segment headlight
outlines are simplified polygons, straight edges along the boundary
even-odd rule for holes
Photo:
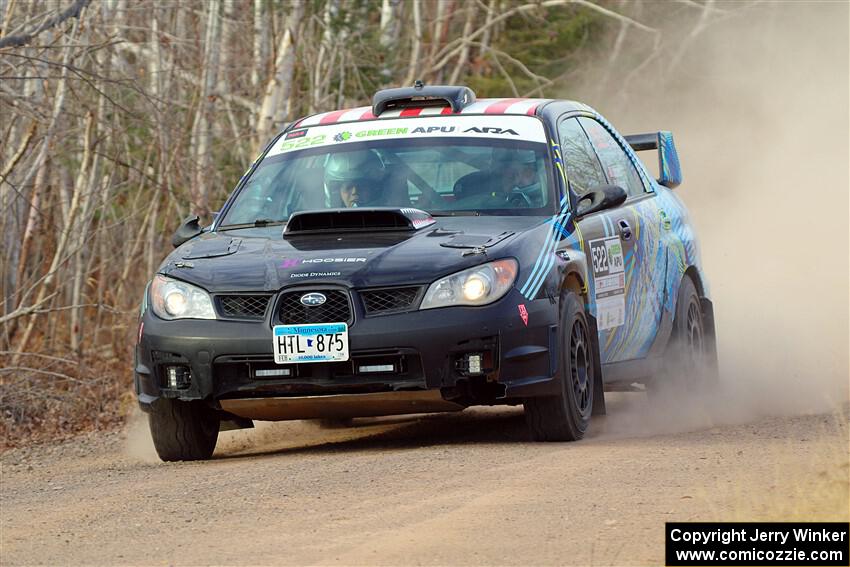
[[[181,281],[172,279],[161,275],[156,275],[150,285],[150,294],[152,311],[159,317],[168,320],[189,318],[200,319],[216,319],[211,299],[207,292],[197,287]]]
[[[430,285],[419,309],[425,309],[461,305],[483,305],[491,303],[503,297],[514,283],[518,270],[518,265],[515,259],[503,259],[474,267],[451,275],[437,281]]]

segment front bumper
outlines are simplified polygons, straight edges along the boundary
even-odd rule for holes
[[[161,320],[148,309],[141,318],[142,330],[136,349],[135,386],[141,406],[146,409],[160,397],[188,400],[206,399],[221,407],[221,400],[269,397],[339,395],[421,390],[440,390],[444,398],[465,404],[492,403],[552,393],[557,386],[555,379],[557,368],[557,304],[549,299],[529,301],[514,290],[492,305],[481,307],[453,307],[368,317],[355,309],[354,321],[349,328],[350,362],[291,365],[292,376],[260,379],[255,371],[282,367],[274,364],[272,353],[272,324],[270,320],[254,322],[226,320]],[[463,355],[471,352],[489,353],[486,376],[469,377],[460,366]],[[183,365],[191,371],[191,380],[181,388],[169,388],[165,373],[168,365]],[[360,361],[392,360],[399,371],[391,374],[359,373]],[[524,305],[528,315],[526,324],[520,314],[520,305]]]

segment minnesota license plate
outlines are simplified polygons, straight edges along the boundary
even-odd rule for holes
[[[348,331],[346,323],[328,323],[326,324],[287,325],[278,325],[273,328],[273,350],[276,364],[325,362],[334,361],[345,361],[349,360]]]

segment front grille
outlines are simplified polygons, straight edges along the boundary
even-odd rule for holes
[[[340,322],[350,323],[352,318],[351,306],[346,292],[338,290],[323,290],[319,291],[326,297],[325,303],[315,306],[307,306],[301,303],[300,298],[313,290],[303,290],[283,293],[280,300],[278,313],[282,324],[314,324]]]
[[[217,301],[220,314],[226,318],[253,319],[263,319],[269,302],[269,296],[257,295],[223,295],[217,297]]]
[[[408,310],[416,305],[421,289],[420,285],[411,287],[401,287],[361,291],[360,294],[364,304],[366,314],[370,315]]]

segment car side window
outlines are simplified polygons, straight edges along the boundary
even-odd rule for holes
[[[609,183],[621,186],[630,197],[641,195],[645,194],[645,188],[634,166],[621,146],[607,130],[598,121],[580,116],[579,120],[596,150],[608,178]]]
[[[575,118],[569,118],[560,122],[558,128],[561,144],[561,149],[568,178],[574,192],[580,196],[596,186],[605,185],[607,181],[601,165],[584,131]]]

